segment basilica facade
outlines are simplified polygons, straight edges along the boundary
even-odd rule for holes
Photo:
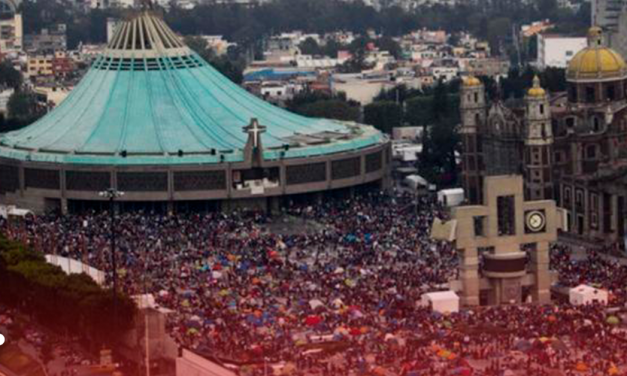
[[[627,210],[627,75],[627,65],[619,53],[605,46],[602,30],[594,26],[588,32],[588,46],[573,57],[567,69],[567,92],[547,93],[536,76],[521,106],[508,106],[499,100],[487,102],[483,83],[472,76],[465,79],[461,91],[461,133],[463,145],[462,161],[463,167],[462,180],[470,204],[480,204],[484,202],[483,181],[486,176],[503,175],[523,175],[525,200],[553,200],[565,211],[566,231],[571,235],[606,244],[624,245],[625,235],[625,217]]]

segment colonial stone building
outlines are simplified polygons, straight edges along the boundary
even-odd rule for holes
[[[507,106],[499,100],[487,103],[483,84],[474,77],[465,79],[461,99],[463,156],[463,184],[471,204],[482,204],[483,179],[488,175],[521,174],[524,178],[524,200],[554,199],[567,214],[567,232],[593,240],[599,240],[607,244],[622,244],[625,236],[625,221],[627,190],[627,156],[625,143],[627,139],[627,64],[618,53],[604,45],[601,28],[590,28],[587,47],[574,56],[567,69],[567,93],[547,93],[541,86],[540,80],[536,77],[521,106]]]

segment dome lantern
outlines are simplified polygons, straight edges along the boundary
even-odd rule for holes
[[[541,83],[539,77],[536,75],[533,80],[533,84],[532,88],[530,88],[528,92],[528,96],[533,97],[542,97],[546,95],[546,91],[541,87]]]

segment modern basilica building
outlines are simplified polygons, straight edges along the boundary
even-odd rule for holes
[[[142,11],[120,26],[104,53],[95,62],[88,73],[63,103],[37,122],[21,130],[0,135],[0,203],[16,205],[38,211],[52,210],[73,211],[99,207],[104,201],[99,192],[112,188],[126,193],[119,199],[123,208],[141,208],[165,211],[193,207],[218,210],[236,207],[277,208],[285,198],[322,198],[323,193],[367,185],[380,187],[387,182],[391,155],[389,138],[372,127],[354,123],[301,117],[265,102],[228,80],[184,44],[162,20],[150,11]]]

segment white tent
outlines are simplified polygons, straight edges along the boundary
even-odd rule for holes
[[[438,199],[438,202],[448,207],[452,207],[460,205],[465,199],[465,194],[463,188],[454,188],[450,189],[445,189],[438,191],[437,195]]]
[[[0,217],[7,219],[11,216],[16,217],[20,217],[22,218],[27,216],[28,215],[33,215],[32,211],[25,209],[20,209],[13,205],[6,206],[2,205],[0,205]]]
[[[417,190],[422,187],[427,187],[429,186],[429,182],[421,176],[417,175],[413,174],[415,175],[410,175],[405,178],[404,180],[404,184],[414,190]]]
[[[590,304],[595,302],[607,305],[608,301],[608,292],[604,290],[599,289],[583,284],[576,287],[570,289],[569,294],[569,300],[571,304],[576,306]]]
[[[433,311],[436,311],[442,313],[453,313],[459,311],[460,300],[455,291],[449,291],[426,293],[422,295],[422,305],[431,307]]]

